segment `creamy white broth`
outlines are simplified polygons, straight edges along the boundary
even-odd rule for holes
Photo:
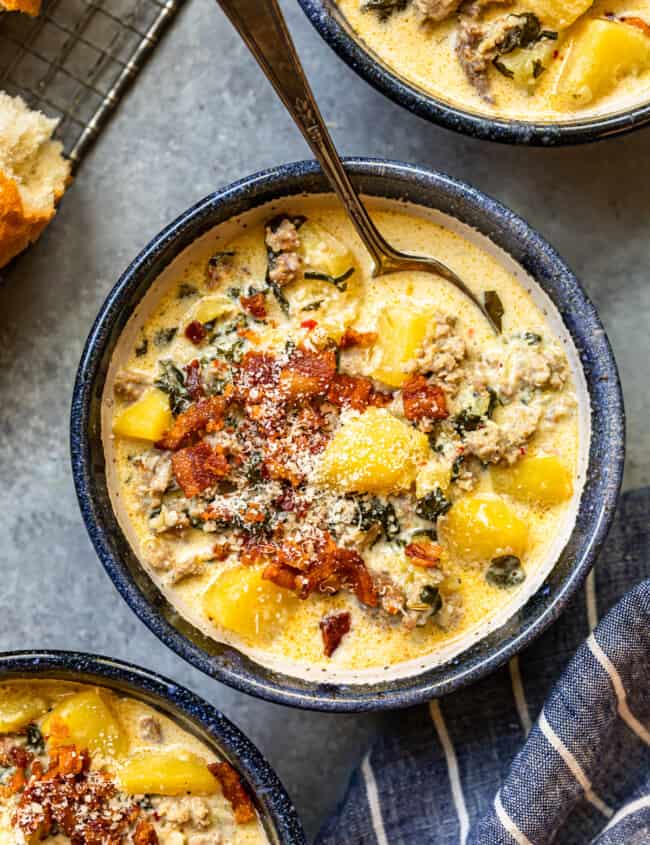
[[[327,676],[351,682],[411,674],[450,658],[508,619],[541,584],[555,562],[571,531],[585,470],[589,436],[586,394],[577,356],[557,314],[545,295],[512,261],[486,239],[452,219],[433,213],[389,202],[370,203],[384,209],[377,218],[381,228],[398,247],[436,255],[455,268],[474,290],[498,289],[505,309],[504,327],[507,332],[516,326],[559,338],[571,370],[570,392],[577,391],[578,402],[573,414],[536,436],[535,447],[539,452],[561,452],[573,475],[573,497],[555,508],[532,511],[520,502],[508,501],[514,512],[530,523],[530,546],[526,556],[526,581],[514,590],[502,591],[486,584],[483,570],[464,566],[461,577],[466,610],[461,624],[445,631],[430,623],[411,631],[375,618],[348,592],[327,598],[314,594],[294,608],[290,622],[270,640],[243,638],[209,623],[202,611],[202,598],[222,567],[218,565],[174,585],[147,560],[155,540],[151,535],[136,492],[128,487],[128,455],[138,452],[137,443],[110,435],[114,411],[113,386],[117,374],[126,367],[148,370],[159,353],[151,347],[144,356],[134,357],[133,350],[141,341],[143,324],[149,337],[157,328],[176,324],[188,310],[188,302],[176,298],[177,285],[184,279],[199,287],[208,255],[226,246],[235,248],[253,279],[263,279],[266,261],[259,225],[278,211],[303,214],[349,245],[364,274],[364,298],[355,329],[371,331],[378,310],[392,299],[398,308],[406,301],[458,316],[464,332],[471,332],[478,346],[496,342],[482,316],[453,287],[432,277],[407,274],[374,281],[368,280],[369,260],[341,214],[320,197],[273,204],[204,236],[165,271],[128,325],[112,362],[104,397],[103,433],[108,462],[111,498],[124,531],[147,570],[180,613],[211,636],[234,645],[266,665],[303,677]],[[331,658],[325,658],[318,625],[324,614],[349,612],[352,628]],[[216,538],[193,531],[174,542],[185,559],[203,550],[207,555]],[[185,340],[175,340],[172,346],[181,361],[196,353]],[[365,373],[363,355],[353,351],[347,361],[355,372]],[[493,495],[487,472],[473,492]],[[381,543],[373,554],[377,566],[392,552]],[[268,337],[275,344],[287,334],[280,322]]]
[[[636,68],[630,73],[623,75],[611,89],[583,104],[578,103],[569,108],[557,98],[559,81],[584,23],[592,20],[636,17],[650,24],[650,8],[646,0],[597,0],[574,24],[558,29],[554,21],[540,16],[542,28],[560,33],[556,42],[546,41],[550,48],[544,55],[544,70],[528,89],[490,67],[487,75],[492,103],[481,96],[464,71],[455,52],[458,30],[457,13],[440,22],[424,22],[413,6],[393,14],[385,21],[376,14],[362,11],[359,0],[337,0],[337,4],[345,18],[371,52],[410,83],[442,100],[472,112],[510,119],[556,123],[624,111],[650,100],[650,73],[647,66]],[[509,13],[519,14],[544,8],[545,3],[518,1],[514,3],[488,8],[487,18],[492,19]]]
[[[41,826],[34,835],[24,824],[32,817],[37,818],[49,796],[58,801],[73,778],[81,789],[88,787],[86,805],[95,800],[97,783],[112,783],[113,791],[109,803],[96,805],[95,818],[108,813],[117,830],[122,809],[133,815],[122,830],[123,842],[131,841],[140,825],[149,826],[149,845],[204,845],[222,839],[240,845],[259,845],[269,842],[251,802],[248,821],[235,821],[235,806],[227,799],[219,782],[207,769],[208,765],[223,763],[212,749],[172,719],[139,700],[98,686],[61,681],[38,680],[0,682],[0,753],[4,789],[0,796],[0,843],[38,841],[61,845],[71,840],[59,823],[50,833]],[[78,805],[67,798],[78,835],[83,836],[84,812],[83,801]],[[144,759],[145,777],[152,783],[134,787],[132,764]],[[190,760],[193,768],[181,786],[170,786],[169,776],[178,776],[178,767]],[[47,775],[43,782],[56,785],[41,793],[29,793],[41,777],[38,768]],[[65,769],[60,760],[80,760],[84,754],[88,759],[84,767]],[[18,768],[23,772],[23,788],[12,791],[11,782]]]

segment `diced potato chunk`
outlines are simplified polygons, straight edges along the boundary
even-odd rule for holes
[[[184,319],[184,323],[195,321],[206,323],[233,315],[237,309],[233,301],[222,295],[210,295],[203,298],[194,305],[187,313]]]
[[[168,397],[161,391],[157,389],[150,389],[141,398],[120,412],[116,417],[113,423],[113,432],[119,436],[145,440],[154,442],[159,440],[172,423],[172,414],[170,409]]]
[[[297,608],[299,600],[290,592],[263,578],[261,570],[251,567],[239,567],[225,570],[213,583],[204,594],[203,603],[204,612],[210,621],[227,630],[248,638],[262,639],[271,638],[286,627],[287,623]]]
[[[375,344],[373,353],[376,357],[376,366],[372,376],[392,387],[401,387],[410,375],[406,369],[407,362],[411,361],[423,343],[433,318],[429,312],[418,310],[405,304],[398,306],[388,306],[380,313],[377,325],[378,340]]]
[[[588,10],[593,4],[593,0],[526,0],[526,11],[532,12],[539,18],[543,29],[560,30],[569,26]]]
[[[0,686],[0,733],[7,733],[20,730],[40,717],[47,709],[47,703],[36,695],[32,691]]]
[[[643,71],[650,67],[650,38],[639,29],[628,24],[594,18],[586,22],[575,35],[554,92],[554,100],[557,108],[578,108],[586,105],[613,90],[623,77]]]
[[[438,487],[444,494],[448,491],[450,484],[450,472],[449,468],[436,458],[432,458],[418,470],[416,481],[416,496],[419,500]]]
[[[219,783],[208,769],[206,761],[197,755],[183,751],[163,751],[159,752],[141,752],[127,759],[120,769],[118,779],[121,787],[127,794],[136,795],[147,794],[171,796],[185,794],[212,794],[218,791]]]
[[[504,554],[513,554],[522,558],[527,546],[527,526],[500,497],[492,495],[476,495],[459,499],[440,522],[440,535],[453,555],[464,560],[486,562],[497,556]]]
[[[334,278],[339,278],[352,267],[356,268],[354,256],[345,244],[333,236],[325,229],[317,223],[308,220],[299,228],[300,246],[300,252],[303,257],[305,270],[324,273]]]
[[[385,409],[370,408],[360,415],[352,417],[344,423],[330,442],[322,456],[321,475],[324,481],[342,491],[389,493],[408,489],[414,483],[418,469],[427,459],[430,454],[427,436],[398,419]]]
[[[100,689],[88,689],[64,699],[44,718],[41,728],[49,747],[73,745],[80,749],[88,749],[91,754],[100,754],[104,756],[119,757],[126,752],[128,744],[127,736],[120,724],[110,702],[110,694]]]
[[[494,488],[497,492],[511,495],[518,500],[545,505],[553,505],[570,498],[573,492],[572,476],[570,471],[556,456],[550,455],[526,456],[511,467],[493,466],[490,471]]]

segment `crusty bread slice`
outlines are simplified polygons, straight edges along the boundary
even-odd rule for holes
[[[0,90],[0,268],[37,238],[54,215],[56,203],[63,194],[70,177],[70,164],[62,157],[62,145],[51,138],[57,122],[36,111],[31,111],[20,97],[12,97]]]
[[[21,11],[33,16],[37,16],[40,12],[42,0],[0,0],[0,11]]]

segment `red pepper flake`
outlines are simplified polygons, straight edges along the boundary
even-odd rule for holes
[[[349,613],[346,612],[337,614],[326,616],[321,619],[319,624],[324,644],[324,652],[327,657],[331,657],[340,644],[344,636],[350,631],[351,625],[351,618]]]
[[[557,49],[555,50],[554,50],[552,55],[553,59],[557,59],[559,55],[559,51]]]
[[[317,327],[318,324],[316,320],[312,319],[307,319],[302,321],[300,325],[301,327],[306,329],[310,331]]]
[[[207,332],[203,324],[197,320],[194,320],[187,325],[184,333],[186,338],[191,341],[194,345],[198,345],[205,339]]]

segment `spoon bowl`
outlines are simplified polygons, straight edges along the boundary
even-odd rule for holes
[[[372,259],[374,276],[403,271],[418,271],[432,274],[454,285],[479,309],[494,331],[499,334],[501,329],[484,304],[452,269],[434,257],[415,256],[400,252],[388,243],[375,225],[349,179],[314,97],[277,0],[216,0],[247,45],[282,101],[313,152]]]

